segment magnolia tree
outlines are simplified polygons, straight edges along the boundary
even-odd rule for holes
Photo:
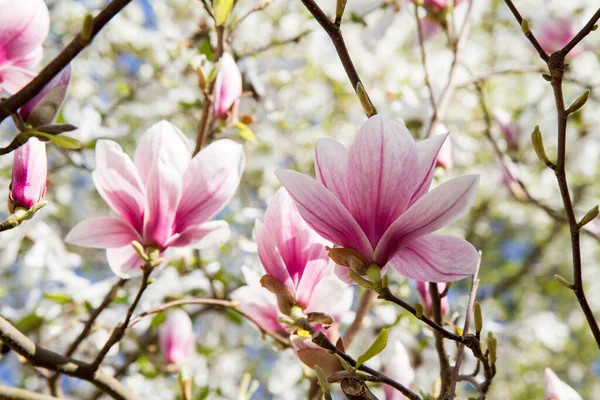
[[[596,397],[599,392],[600,330],[595,314],[600,311],[598,191],[599,113],[598,4],[584,0],[378,0],[263,0],[110,0],[0,0],[0,167],[8,206],[0,222],[0,399],[334,399],[524,399],[569,400]]]

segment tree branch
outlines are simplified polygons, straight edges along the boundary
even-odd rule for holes
[[[0,398],[4,400],[58,400],[58,398],[56,397],[39,394],[23,389],[9,387],[0,385]]]

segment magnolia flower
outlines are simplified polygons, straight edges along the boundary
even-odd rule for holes
[[[212,116],[213,120],[227,118],[227,112],[242,95],[242,77],[235,61],[229,53],[224,53],[220,60],[220,68],[217,76],[215,82],[212,107]]]
[[[455,178],[428,192],[433,176],[436,159],[447,135],[438,135],[416,143],[404,124],[394,119],[377,115],[371,118],[363,125],[349,150],[331,139],[325,138],[317,140],[315,167],[318,181],[292,170],[277,171],[277,176],[290,193],[305,221],[321,236],[339,246],[360,252],[368,265],[374,263],[381,267],[388,264],[405,276],[414,280],[441,282],[458,280],[474,273],[479,256],[473,246],[461,238],[431,234],[461,217],[470,207],[476,197],[479,177],[474,175]]]
[[[559,18],[559,19],[545,21],[541,26],[538,33],[536,35],[537,40],[541,46],[546,52],[551,54],[561,49],[569,43],[575,36],[577,32],[574,22],[568,19]],[[578,50],[577,47],[569,53],[572,57],[577,54]]]
[[[436,161],[436,166],[444,169],[445,170],[451,169],[453,165],[453,160],[451,140],[449,136],[444,143],[439,151]],[[446,127],[442,124],[437,124],[434,130],[434,135],[448,135],[448,131]]]
[[[502,133],[506,141],[508,148],[514,150],[518,149],[518,139],[517,126],[513,121],[511,116],[508,112],[503,109],[499,108],[495,108],[493,111],[493,115],[496,122],[499,126]]]
[[[314,288],[323,276],[328,272],[329,257],[325,247],[328,243],[309,227],[300,215],[296,206],[285,188],[280,188],[270,202],[264,217],[264,223],[258,220],[256,221],[255,232],[259,258],[267,274],[281,282],[292,294],[297,304],[304,308],[309,305]]]
[[[48,35],[49,27],[49,12],[43,0],[0,0],[0,47],[0,94],[4,91],[11,93],[17,92],[35,76],[30,70],[40,62],[43,53],[42,44]]]
[[[139,142],[133,162],[115,141],[99,140],[96,145],[96,167],[92,176],[99,194],[119,217],[96,217],[85,220],[72,229],[64,240],[83,247],[106,248],[108,262],[115,275],[126,278],[140,273],[141,260],[130,242],[135,241],[163,252],[170,247],[187,247],[203,248],[227,239],[229,231],[226,221],[208,221],[224,208],[236,191],[244,165],[244,155],[242,146],[228,139],[216,140],[191,159],[187,140],[180,130],[166,121],[161,121],[150,128]]]
[[[18,207],[28,209],[41,201],[45,195],[47,174],[47,164],[46,147],[45,143],[32,136],[26,143],[15,150],[14,153],[12,173],[12,179],[9,190],[9,199],[8,206],[11,213]]]
[[[409,355],[406,349],[400,341],[396,339],[393,344],[389,345],[385,352],[389,356],[389,361],[384,370],[384,374],[405,386],[408,387],[412,384],[415,378],[415,372],[411,365]],[[384,385],[385,400],[401,400],[406,399],[404,395],[396,389],[388,385]]]
[[[582,400],[582,398],[575,390],[565,383],[559,379],[555,373],[549,368],[545,368],[545,395],[544,400]]]
[[[498,162],[499,166],[502,172],[502,181],[504,185],[510,192],[513,195],[520,200],[527,200],[527,195],[521,182],[519,169],[518,165],[514,163],[510,157],[503,155],[501,162],[499,159]]]
[[[429,285],[429,282],[425,282],[419,281],[417,284],[417,290],[423,304],[425,315],[432,315],[433,311],[433,301]],[[449,308],[449,304],[447,296],[445,296],[440,300],[441,310],[442,316],[446,314]],[[438,291],[440,295],[446,288],[446,283],[437,283]]]
[[[170,311],[166,320],[159,331],[159,346],[164,359],[167,364],[181,365],[194,351],[195,339],[191,320],[187,313],[179,309]]]
[[[70,82],[71,72],[71,68],[69,64],[45,86],[40,93],[39,93],[21,107],[19,113],[23,120],[34,127],[45,125],[53,123],[63,103]]]
[[[450,4],[452,0],[420,0],[422,1],[422,5],[427,9],[433,12],[438,13],[444,11]],[[454,6],[458,6],[462,1],[463,0],[454,0],[453,2]]]

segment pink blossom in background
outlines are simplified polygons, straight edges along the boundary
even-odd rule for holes
[[[242,95],[242,79],[241,74],[235,61],[229,53],[224,53],[220,60],[220,68],[215,82],[212,109],[212,116],[213,120],[220,119],[226,119],[228,111],[233,105]]]
[[[433,312],[433,301],[429,285],[429,282],[425,282],[419,281],[417,284],[417,290],[426,314],[431,316]],[[444,296],[440,301],[442,316],[448,312],[449,306],[448,297]],[[446,288],[446,283],[437,283],[438,291],[440,295]]]
[[[119,217],[96,217],[85,220],[72,229],[64,240],[69,243],[85,247],[107,249],[108,264],[116,275],[126,278],[140,273],[141,260],[131,245],[134,240],[145,246],[152,246],[162,252],[170,247],[191,247],[200,248],[211,247],[226,240],[230,234],[226,221],[208,221],[225,207],[236,191],[244,166],[245,159],[242,146],[228,139],[216,140],[191,159],[187,139],[177,127],[163,120],[153,125],[140,140],[133,162],[115,141],[99,140],[96,145],[96,168],[92,175],[97,191]]]
[[[43,53],[42,44],[45,40],[49,31],[49,12],[43,0],[0,0],[0,50],[0,95],[3,91],[11,93],[17,92],[35,76],[30,70],[39,64]]]
[[[41,201],[45,195],[47,175],[47,167],[46,144],[35,137],[31,137],[26,143],[15,150],[14,153],[12,173],[12,180],[10,184],[9,201],[9,210],[12,212],[15,208],[20,207],[28,209]]]
[[[441,12],[445,10],[450,4],[452,0],[422,0],[422,3],[425,8],[434,12]],[[459,5],[463,0],[454,0],[454,5],[455,7]]]
[[[24,121],[35,126],[50,124],[54,121],[61,107],[69,85],[71,76],[71,66],[69,65],[58,74],[35,96],[20,108],[19,113]]]
[[[565,383],[559,379],[557,375],[549,368],[545,368],[545,393],[544,400],[582,400],[582,398],[575,390]]]
[[[561,49],[570,42],[576,34],[577,30],[573,20],[562,18],[544,21],[540,27],[535,33],[538,41],[541,46],[547,53],[551,54]],[[568,54],[572,57],[575,56],[581,51],[579,45]]]
[[[167,318],[161,327],[159,333],[159,345],[163,358],[167,364],[181,365],[194,351],[195,341],[196,337],[193,331],[192,322],[187,313],[180,309],[175,309],[168,312]]]
[[[432,38],[439,30],[440,26],[438,22],[430,17],[426,17],[421,19],[420,24],[421,22],[421,28],[423,36],[423,40],[428,40]]]
[[[513,121],[511,116],[506,110],[499,108],[495,108],[493,111],[493,115],[496,122],[498,124],[509,149],[515,150],[519,148],[517,126]]]
[[[431,234],[456,220],[468,210],[476,197],[479,177],[474,175],[455,178],[430,191],[436,159],[447,135],[437,135],[416,143],[404,124],[393,118],[376,115],[363,125],[349,150],[332,139],[324,138],[317,140],[315,167],[317,180],[291,170],[278,171],[277,176],[293,198],[303,219],[321,236],[342,247],[358,250],[369,263],[375,263],[382,267],[388,263],[401,274],[415,280],[442,282],[458,280],[474,273],[478,260],[477,250],[462,238]]]
[[[434,130],[434,135],[448,135],[444,143],[439,151],[436,162],[436,166],[444,169],[445,170],[451,169],[453,166],[453,160],[451,138],[448,129],[442,124],[437,124]]]
[[[527,200],[527,194],[524,189],[521,183],[520,173],[518,165],[514,163],[510,157],[503,155],[502,161],[498,161],[498,165],[502,172],[502,182],[512,195],[514,195],[517,199],[522,200]]]
[[[267,208],[264,218],[264,222],[256,221],[255,233],[259,256],[266,273],[283,283],[293,294],[298,304],[304,308],[309,304],[315,286],[328,271],[329,267],[329,257],[325,246],[330,244],[313,231],[302,218],[295,204],[286,190],[281,187],[271,200]]]
[[[406,349],[399,340],[395,340],[393,343],[389,343],[388,346],[384,352],[388,359],[389,359],[384,370],[384,374],[399,383],[406,387],[410,387],[414,381],[415,377],[414,369],[412,368],[409,355]],[[383,385],[385,396],[385,400],[402,400],[406,398],[403,394],[396,389],[387,385]]]

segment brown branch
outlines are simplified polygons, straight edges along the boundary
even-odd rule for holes
[[[11,324],[0,316],[0,340],[14,351],[24,357],[32,365],[88,381],[107,394],[118,400],[132,400],[137,397],[115,379],[95,369],[93,365],[58,354],[37,345],[23,334]]]
[[[44,395],[32,392],[24,389],[8,387],[0,384],[0,399],[7,400],[58,400],[58,398],[56,397]]]
[[[559,51],[564,57],[580,42],[589,34],[594,30],[595,25],[600,18],[600,9],[598,9],[588,22],[574,38],[564,47]]]
[[[240,310],[236,307],[235,303],[227,300],[197,298],[195,299],[184,299],[170,302],[143,312],[139,314],[134,318],[132,320],[130,326],[133,326],[146,316],[158,313],[172,307],[175,307],[183,305],[196,304],[208,305],[227,308],[238,313],[258,328],[263,335],[268,335],[280,343],[287,347],[291,346],[289,340],[278,333],[265,330],[255,319],[246,313]]]
[[[428,71],[427,64],[426,51],[425,47],[423,30],[420,17],[419,19],[419,8],[418,3],[415,3],[415,15],[421,58],[421,60],[423,67],[426,85],[429,91],[430,97],[430,101],[434,115],[438,113],[435,97],[431,82]]]
[[[81,34],[79,34],[62,50],[60,54],[49,63],[34,79],[18,92],[0,103],[0,122],[15,112],[28,101],[34,97],[57,75],[84,49],[112,18],[118,14],[123,8],[129,4],[132,0],[112,0],[93,20],[91,38],[87,41],[82,39]]]
[[[435,344],[440,366],[440,376],[442,388],[440,399],[444,397],[444,393],[449,390],[450,387],[452,370],[450,366],[448,355],[445,348],[444,339],[442,335],[439,331],[434,331]],[[429,288],[431,295],[434,320],[438,325],[442,326],[443,322],[443,318],[441,310],[441,297],[438,291],[437,283],[429,283]],[[464,346],[464,343],[460,345]]]
[[[265,0],[259,3],[258,3],[239,17],[232,28],[230,30],[226,40],[226,44],[231,44],[234,38],[237,31],[243,22],[251,15],[256,12],[264,10],[267,7],[274,1],[272,0]]]
[[[549,56],[542,47],[537,40],[531,30],[528,30],[528,32],[524,34],[531,43],[542,59],[543,61],[547,62],[550,58]],[[515,17],[520,26],[522,26],[523,18],[512,1],[513,0],[505,0],[505,2]]]
[[[98,369],[103,360],[114,344],[118,343],[123,337],[128,327],[134,311],[144,292],[149,285],[149,278],[152,272],[153,268],[148,265],[142,267],[143,272],[140,287],[133,301],[128,309],[126,316],[123,322],[118,324],[114,329],[109,338],[97,356],[92,364],[95,369]]]
[[[351,378],[344,378],[341,382],[340,387],[345,396],[350,400],[377,400],[377,398],[369,389],[365,382],[357,379]]]
[[[313,16],[329,36],[335,48],[339,58],[350,81],[354,91],[358,91],[359,83],[364,90],[364,86],[362,83],[348,51],[341,30],[340,25],[332,21],[321,9],[314,0],[301,0],[305,7]],[[377,112],[375,107],[373,106],[365,89],[364,92],[364,100],[368,102],[371,107],[371,112],[366,112],[368,117],[374,116]]]
[[[343,342],[345,347],[349,347],[353,341],[356,335],[362,327],[363,320],[368,314],[372,306],[375,296],[375,292],[371,290],[366,290],[361,297],[358,309],[355,317],[353,321],[344,334],[343,338]]]
[[[65,353],[65,357],[70,357],[77,349],[82,342],[89,334],[97,318],[104,309],[112,302],[118,291],[122,287],[126,281],[125,279],[119,279],[111,288],[100,305],[95,309],[91,313],[81,332],[75,340],[71,344]],[[57,396],[60,391],[60,385],[58,379],[60,375],[59,373],[54,373],[48,380],[48,385],[52,395]]]

